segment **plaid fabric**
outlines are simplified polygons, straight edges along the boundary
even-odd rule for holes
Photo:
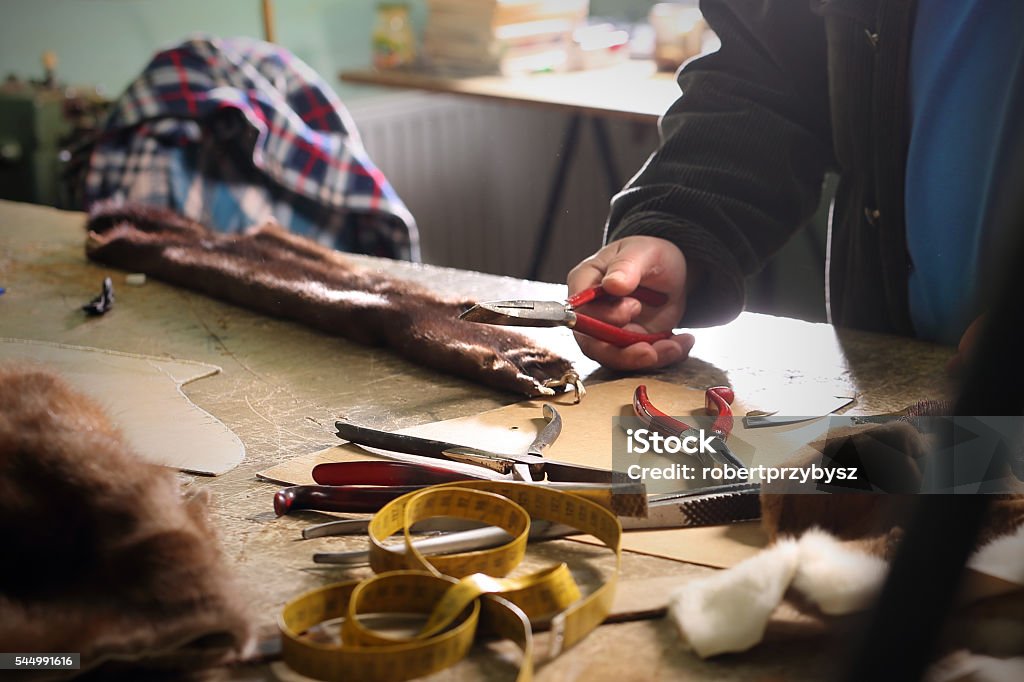
[[[308,65],[278,46],[255,40],[197,37],[157,54],[115,104],[91,153],[84,184],[85,208],[97,201],[114,199],[167,207],[220,231],[233,232],[273,219],[290,230],[342,251],[419,260],[416,225],[407,208],[364,150],[352,120],[336,95]]]

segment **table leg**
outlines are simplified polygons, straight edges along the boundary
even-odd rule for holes
[[[538,279],[554,225],[556,215],[567,178],[569,166],[578,142],[579,126],[582,119],[582,114],[574,114],[568,122],[561,146],[562,152],[554,179],[528,271],[527,278],[533,280]],[[593,127],[599,158],[603,166],[609,190],[609,198],[621,191],[622,185],[617,168],[605,120],[598,117],[589,117]]]
[[[603,165],[609,188],[609,198],[613,197],[622,189],[623,184],[619,175],[605,120],[598,117],[591,117],[596,142],[600,159]]]
[[[564,189],[571,160],[578,142],[580,122],[582,118],[582,114],[573,114],[568,121],[563,137],[560,156],[536,241],[533,254],[527,270],[526,279],[537,280],[539,276],[554,225],[556,215]]]

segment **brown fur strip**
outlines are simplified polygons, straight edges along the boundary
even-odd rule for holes
[[[773,541],[782,536],[797,536],[814,527],[820,528],[845,541],[854,541],[869,553],[888,558],[894,553],[902,533],[901,528],[908,518],[920,483],[920,462],[931,455],[928,440],[908,421],[893,421],[888,423],[836,428],[826,437],[801,449],[786,466],[807,467],[813,464],[843,467],[856,466],[875,489],[891,491],[886,493],[862,492],[815,494],[815,487],[781,480],[764,485],[761,496],[762,526]],[[1024,494],[991,495],[988,516],[976,542],[980,546],[999,536],[1012,532],[1024,523]],[[949,504],[956,504],[960,496],[950,495]]]
[[[266,314],[295,321],[363,344],[385,346],[411,361],[477,381],[493,387],[534,396],[554,393],[550,388],[572,372],[571,363],[519,334],[501,327],[460,321],[456,318],[472,302],[444,299],[418,285],[358,266],[343,255],[269,223],[240,235],[214,234],[201,225],[164,210],[138,206],[103,207],[89,218],[86,251],[90,258],[116,267],[146,274]]]
[[[185,672],[217,663],[242,651],[250,638],[248,619],[218,549],[215,534],[206,520],[205,497],[182,498],[174,472],[143,461],[133,454],[99,407],[48,372],[0,365],[0,528],[4,557],[0,564],[0,640],[4,651],[80,652],[83,671],[99,665],[98,675],[128,679],[182,678]],[[18,679],[35,679],[27,670]]]

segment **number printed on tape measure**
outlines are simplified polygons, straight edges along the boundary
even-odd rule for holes
[[[0,670],[80,670],[80,653],[0,653]]]

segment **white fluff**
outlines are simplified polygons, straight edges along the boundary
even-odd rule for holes
[[[1009,534],[998,537],[976,551],[968,563],[971,568],[1013,583],[1024,585],[1024,525],[1017,527],[1014,533]]]
[[[926,682],[1001,682],[1018,682],[1024,678],[1024,657],[1005,659],[970,654],[964,651],[960,651],[948,656],[931,667],[926,674]]]
[[[867,608],[883,584],[887,571],[887,564],[880,558],[847,547],[827,533],[818,529],[812,529],[799,538],[799,561],[792,584],[793,588],[816,604],[824,614],[839,615],[855,612]]]
[[[761,641],[770,616],[790,587],[811,601],[825,614],[836,615],[852,613],[869,607],[885,580],[889,565],[881,559],[846,545],[820,529],[812,529],[797,539],[784,540],[733,567],[684,584],[670,595],[669,612],[686,644],[702,657],[747,650]],[[1024,529],[1023,525],[1015,533],[998,538],[975,553],[970,563],[973,568],[1024,585]]]
[[[670,595],[669,613],[675,622],[684,641],[702,658],[722,653],[746,650],[761,641],[769,617],[781,600],[792,579],[797,566],[799,551],[796,541],[785,540],[729,569],[687,582]]]
[[[769,618],[791,586],[818,605],[824,613],[836,615],[853,612],[867,607],[884,581],[887,565],[882,560],[847,547],[824,531],[815,529],[807,532],[798,540],[784,540],[731,568],[684,584],[670,595],[669,612],[686,644],[702,657],[747,650],[761,641]]]

